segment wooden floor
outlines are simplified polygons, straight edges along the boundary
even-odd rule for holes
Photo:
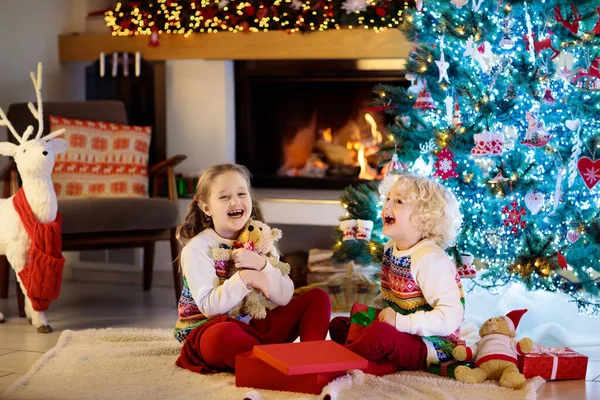
[[[39,334],[23,319],[17,318],[16,301],[12,284],[11,297],[7,300],[0,300],[0,308],[7,318],[7,322],[0,325],[0,393],[25,374],[34,362],[45,352],[55,345],[61,332],[66,329],[76,330],[90,328],[121,327],[172,328],[175,322],[177,313],[173,298],[172,288],[155,288],[149,293],[141,291],[141,284],[136,286],[66,282],[63,286],[60,299],[52,304],[47,314],[48,320],[56,332],[49,334]],[[542,386],[538,394],[538,399],[600,399],[600,347],[576,348],[590,358],[586,380],[554,382],[549,382]]]

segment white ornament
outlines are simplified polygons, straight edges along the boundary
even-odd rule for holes
[[[577,242],[577,241],[580,237],[576,230],[569,230],[567,233],[567,239],[570,243],[574,244],[573,243]]]
[[[370,240],[373,226],[374,225],[373,221],[369,220],[359,220],[361,219],[357,220],[357,228],[356,239],[359,240]]]
[[[513,150],[515,148],[515,144],[518,139],[518,133],[514,126],[509,126],[504,128],[505,138],[504,147],[509,150]]]
[[[474,42],[472,35],[467,40],[465,46],[465,50],[463,54],[464,57],[470,57],[474,60],[481,66],[482,72],[487,73],[490,67],[497,62],[498,58],[491,50],[491,45],[487,40],[480,45]]]
[[[543,205],[544,201],[544,194],[537,192],[534,190],[530,192],[525,196],[525,203],[527,207],[531,212],[534,215],[538,213]]]
[[[449,63],[445,61],[444,50],[444,43],[445,35],[442,35],[440,39],[440,58],[439,60],[435,60],[435,62],[439,70],[439,77],[438,82],[439,84],[442,80],[446,80],[447,83],[450,83],[447,71],[449,66]]]
[[[411,82],[411,86],[407,89],[407,93],[411,93],[417,95],[424,89],[424,83],[415,76],[415,75],[411,73],[407,73],[406,75],[405,73],[405,78]]]
[[[291,8],[295,10],[299,10],[302,6],[302,1],[298,0],[292,0],[291,3]]]
[[[468,0],[451,0],[451,4],[452,4],[456,7],[460,9],[461,8],[466,4],[468,3]]]
[[[530,58],[533,62],[535,59],[535,51],[534,40],[532,34],[532,25],[529,13],[528,12],[528,8],[526,0],[524,3],[525,17],[527,32],[527,36],[529,43],[529,48]]]
[[[553,198],[553,211],[556,211],[560,202],[563,193],[562,188],[562,181],[564,177],[565,173],[565,169],[563,168],[559,168],[558,176],[557,178],[554,195]]]
[[[452,120],[451,122],[455,129],[461,126],[462,124],[461,118],[459,104],[457,100],[455,103],[455,105]]]
[[[574,143],[572,147],[572,152],[569,161],[568,168],[569,172],[568,183],[568,187],[571,187],[573,185],[578,174],[578,163],[580,156],[582,152],[582,148],[583,144],[581,140],[580,135],[581,124],[579,119],[572,120],[567,120],[565,124],[570,131],[576,131],[574,138]]]
[[[369,3],[367,0],[346,0],[341,7],[341,8],[345,10],[347,14],[350,14],[358,12],[365,12]]]
[[[423,176],[431,176],[434,166],[434,162],[432,154],[437,147],[433,139],[430,139],[428,143],[420,144],[420,155],[411,168],[411,172],[418,175]],[[427,158],[427,161],[424,159]]]
[[[416,0],[416,4],[415,5],[418,12],[422,11],[423,4],[423,0]]]
[[[345,241],[349,241],[356,240],[357,228],[357,220],[351,219],[349,220],[345,220],[340,222],[340,229],[342,230],[343,236],[343,240]]]
[[[448,124],[452,124],[453,120],[453,108],[454,102],[452,96],[447,96],[444,101],[446,112],[446,116],[448,123]]]
[[[219,0],[218,7],[220,9],[222,9],[227,6],[230,2],[230,0],[221,0],[220,2]],[[293,1],[292,3],[292,9],[294,6]]]
[[[477,12],[479,11],[482,4],[483,4],[484,0],[472,0],[472,5],[473,11]]]

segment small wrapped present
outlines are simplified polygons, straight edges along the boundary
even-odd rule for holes
[[[364,305],[358,303],[354,303],[351,310],[350,317],[350,325],[346,343],[348,344],[358,339],[362,333],[363,329],[373,323],[378,317],[381,310],[374,307]]]
[[[536,376],[540,376],[547,380],[554,380],[585,379],[588,361],[588,357],[576,352],[568,347],[560,348],[549,348],[541,346],[536,346],[533,351],[525,355],[519,357],[519,368],[526,378],[531,378]]]
[[[470,362],[460,361],[453,359],[445,362],[435,363],[431,363],[429,366],[428,371],[433,374],[437,375],[451,378],[455,379],[454,370],[455,372],[456,367],[461,366],[467,366],[470,368],[474,368],[475,364],[474,362]]]

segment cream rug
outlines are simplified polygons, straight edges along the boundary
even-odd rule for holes
[[[164,329],[148,329],[121,328],[62,332],[56,346],[41,357],[25,376],[11,386],[0,398],[11,399],[182,399],[241,400],[245,398],[270,400],[287,399],[321,399],[328,393],[332,399],[432,399],[446,400],[455,399],[535,399],[537,390],[545,382],[540,378],[530,380],[525,388],[516,391],[499,387],[492,382],[476,385],[468,385],[449,379],[421,372],[403,372],[379,378],[355,371],[329,384],[319,396],[235,387],[235,377],[230,374],[202,375],[178,368],[174,363],[179,353],[180,345],[172,336],[172,331]]]

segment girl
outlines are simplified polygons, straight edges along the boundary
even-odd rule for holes
[[[459,327],[463,319],[464,301],[460,280],[455,267],[443,249],[453,243],[458,233],[462,219],[455,196],[440,184],[424,177],[401,175],[392,187],[382,208],[383,233],[391,238],[385,246],[381,272],[381,293],[371,305],[382,309],[377,321],[365,329],[359,338],[345,347],[372,361],[391,361],[402,369],[416,370],[423,369],[430,363],[450,359],[459,334]],[[345,343],[349,326],[349,317],[338,317],[331,322],[330,333],[333,340],[339,343]]]
[[[183,224],[178,228],[178,236],[183,245],[180,259],[183,276],[183,289],[178,308],[179,318],[175,327],[175,338],[184,343],[177,365],[201,373],[209,373],[234,369],[236,355],[251,350],[254,345],[275,343],[292,342],[299,336],[301,341],[325,340],[332,306],[329,297],[323,290],[313,290],[293,299],[293,283],[288,276],[284,276],[262,257],[256,253],[242,248],[233,250],[232,257],[235,266],[242,269],[220,284],[211,250],[215,247],[233,248],[234,242],[250,218],[262,221],[262,214],[253,201],[250,190],[249,172],[245,167],[233,164],[224,164],[207,168],[200,176],[194,200],[189,207]],[[234,318],[224,315],[251,292],[251,288],[259,289],[269,301],[279,307],[268,311],[265,319],[257,320],[243,314]]]

